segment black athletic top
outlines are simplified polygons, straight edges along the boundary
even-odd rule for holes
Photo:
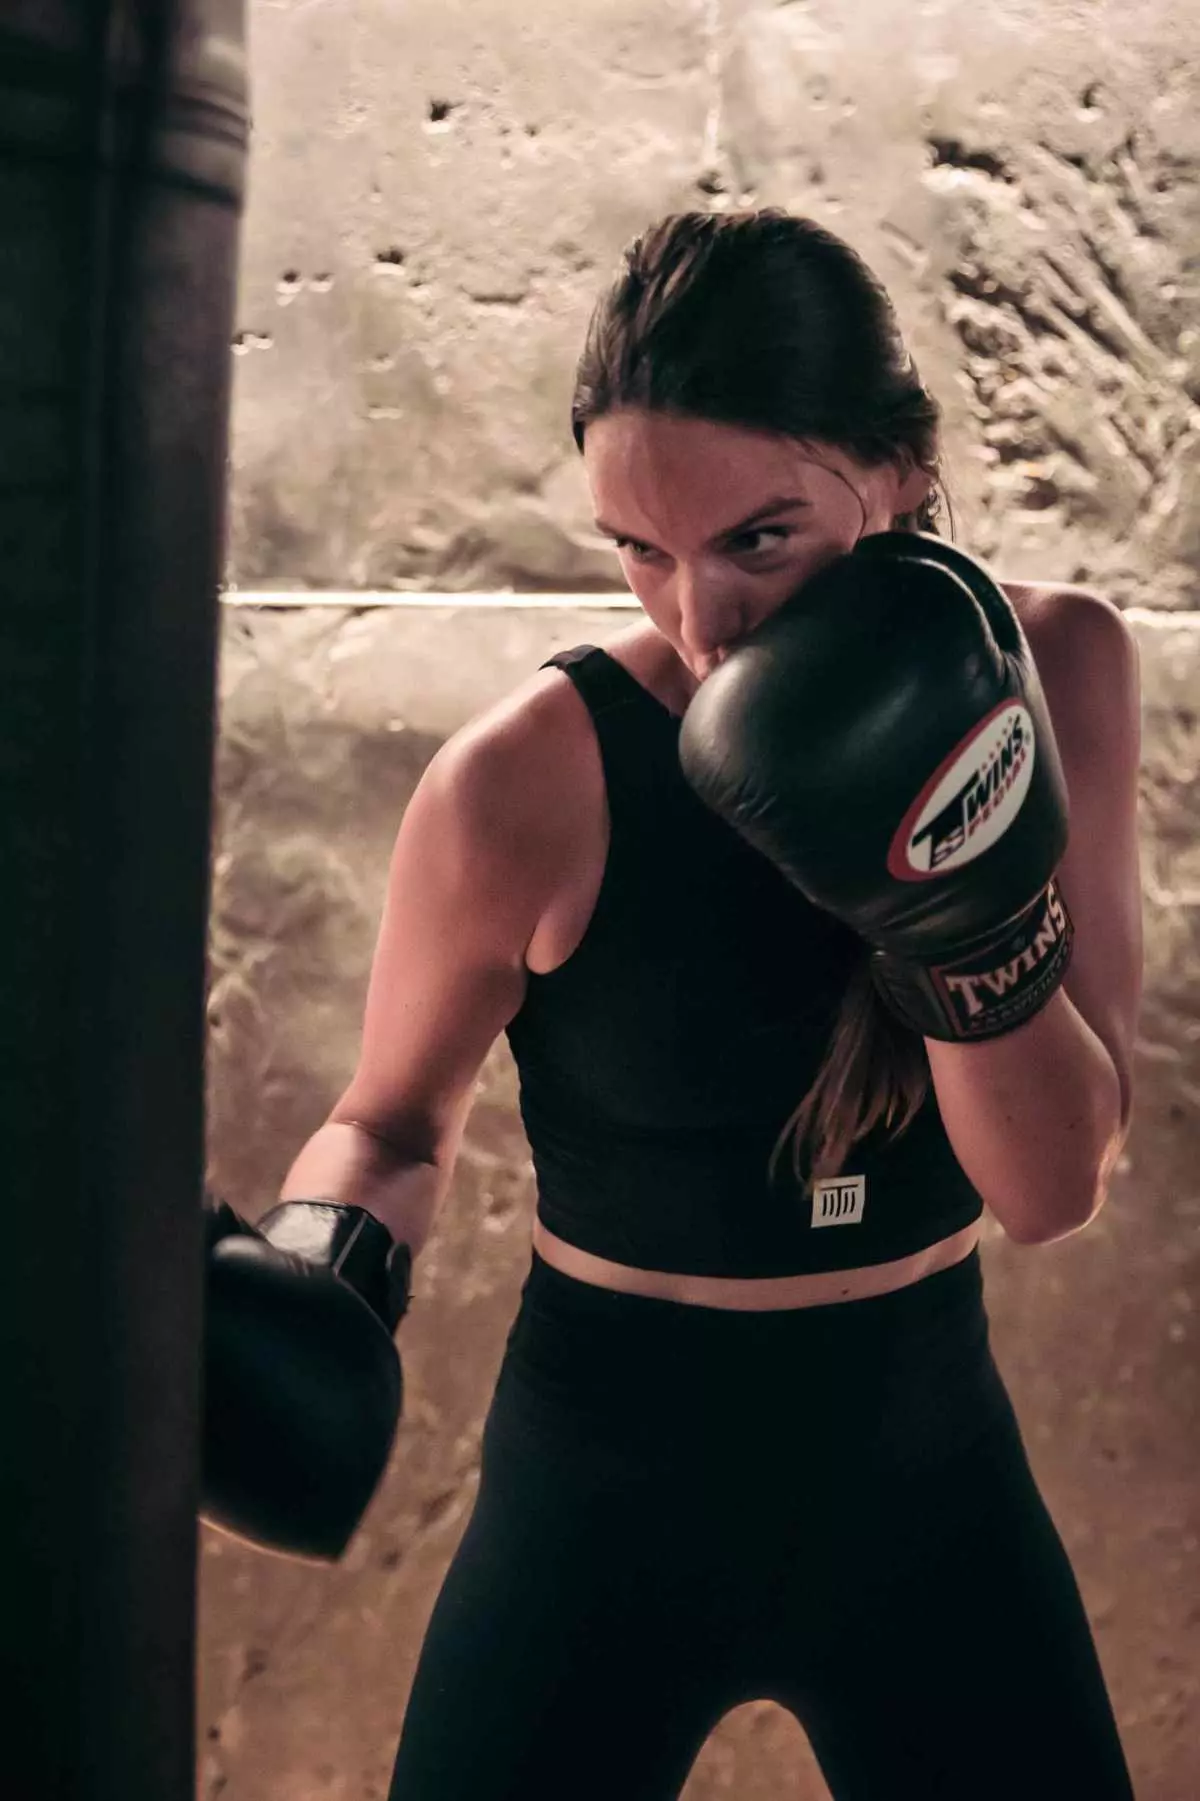
[[[727,1277],[764,1277],[872,1265],[914,1253],[979,1218],[983,1204],[952,1152],[933,1092],[904,1137],[885,1147],[882,1129],[853,1149],[845,1173],[809,1198],[792,1174],[789,1141],[770,1181],[768,1167],[776,1138],[817,1074],[850,969],[862,952],[854,934],[806,901],[771,864],[703,806],[686,784],[678,763],[679,721],[606,652],[584,645],[548,659],[574,682],[592,716],[602,757],[611,821],[610,845],[597,903],[580,945],[559,969],[529,978],[526,1000],[506,1031],[519,1072],[521,1111],[537,1177],[539,1218],[557,1236],[593,1254],[639,1268]]]

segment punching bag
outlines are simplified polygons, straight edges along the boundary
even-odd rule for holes
[[[203,1029],[217,606],[222,553],[237,242],[247,143],[243,0],[0,0],[0,1168],[3,1376],[0,1452],[4,1730],[0,1740],[0,1786],[11,1801],[180,1801],[194,1793],[194,1645],[202,1305]]]

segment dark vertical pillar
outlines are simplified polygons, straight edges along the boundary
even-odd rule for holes
[[[236,252],[247,134],[241,0],[4,0],[0,7],[0,1223],[0,1635],[7,1720],[0,1741],[0,1787],[15,1801],[180,1801],[193,1792],[195,1571],[200,1381],[204,985],[218,580],[222,558]]]

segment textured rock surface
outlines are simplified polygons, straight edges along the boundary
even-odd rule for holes
[[[1198,1695],[1197,1321],[1200,1200],[1194,1178],[1200,1001],[1200,833],[1198,829],[1200,618],[1133,614],[1143,657],[1147,992],[1137,1071],[1137,1122],[1108,1206],[1085,1234],[1050,1248],[1024,1252],[991,1228],[983,1250],[994,1339],[1044,1491],[1076,1566],[1137,1779],[1139,1801],[1185,1801]],[[393,832],[422,767],[445,736],[559,647],[610,637],[625,617],[593,608],[477,610],[467,605],[366,611],[228,609],[225,622],[218,845],[212,931],[211,1181],[251,1215],[267,1205],[298,1146],[325,1115],[353,1067],[361,1005]],[[401,1330],[410,1396],[391,1472],[343,1566],[321,1571],[254,1555],[206,1531],[202,1558],[202,1794],[255,1801],[381,1795],[429,1609],[475,1498],[481,1427],[528,1261],[534,1193],[506,1046],[490,1055],[452,1190],[416,1272],[416,1306]],[[792,1718],[766,1702],[737,1709],[704,1747],[686,1801],[826,1795],[803,1736]]]
[[[918,362],[946,409],[948,476],[966,539],[1012,576],[1096,580],[1125,605],[1193,606],[1200,549],[1200,337],[1196,245],[1200,228],[1200,27],[1192,0],[968,4],[953,0],[911,8],[805,0],[777,6],[742,0],[596,0],[420,6],[258,3],[252,9],[257,131],[245,249],[236,405],[233,577],[242,584],[589,590],[612,582],[611,560],[594,539],[565,419],[572,366],[594,295],[628,236],[665,209],[775,203],[813,214],[858,246],[893,293]]]
[[[989,1232],[984,1251],[993,1335],[1044,1491],[1080,1578],[1142,1801],[1187,1801],[1194,1792],[1200,1617],[1197,1596],[1197,1036],[1200,1032],[1200,788],[1200,384],[1200,22],[1191,0],[889,5],[735,0],[456,0],[434,5],[251,2],[257,127],[237,351],[230,577],[243,589],[515,590],[568,597],[563,607],[228,610],[225,621],[211,988],[210,1178],[255,1215],[350,1074],[391,839],[419,772],[446,735],[565,643],[605,640],[624,620],[586,600],[620,578],[595,536],[566,420],[572,369],[592,300],[628,236],[665,209],[775,203],[814,214],[859,247],[893,293],[917,361],[945,408],[947,472],[960,538],[1010,578],[1083,580],[1136,610],[1145,702],[1143,825],[1147,973],[1134,1134],[1107,1208],[1085,1235],[1028,1252]],[[505,1047],[488,1058],[454,1186],[416,1274],[416,1306],[402,1329],[410,1400],[390,1474],[344,1565],[330,1571],[284,1564],[204,1533],[201,1569],[200,1794],[208,1801],[369,1801],[382,1795],[428,1613],[476,1493],[479,1433],[528,1259],[533,1186]],[[801,1729],[777,1707],[756,1703],[725,1719],[700,1754],[685,1801],[826,1801]]]

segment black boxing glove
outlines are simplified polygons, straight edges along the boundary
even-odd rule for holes
[[[223,1202],[210,1202],[205,1220],[208,1244],[201,1516],[258,1547],[297,1557],[332,1561],[343,1553],[383,1475],[403,1409],[403,1373],[393,1334],[410,1301],[411,1251],[364,1209],[326,1200],[281,1202],[252,1227]]]
[[[238,1214],[223,1198],[210,1196],[205,1196],[204,1220],[206,1253],[223,1239],[234,1235],[257,1236],[255,1227]]]
[[[1054,734],[1029,646],[1007,597],[980,564],[932,534],[891,532],[869,537],[820,572],[741,643],[695,693],[680,730],[680,757],[685,776],[700,798],[773,862],[814,904],[840,919],[873,947],[870,974],[885,1004],[913,1031],[942,1042],[982,1040],[1008,1033],[1037,1013],[1065,979],[1074,929],[1053,877],[1068,844],[1067,793]]]

